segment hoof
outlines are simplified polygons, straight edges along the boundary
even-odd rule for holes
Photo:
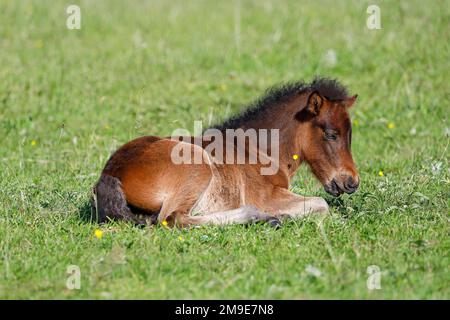
[[[317,213],[328,213],[329,211],[329,206],[327,202],[322,198],[318,197],[319,198],[314,198],[313,203],[312,212]]]
[[[274,218],[270,218],[267,222],[270,226],[276,229],[279,229],[280,228],[282,224],[280,220],[278,218],[272,217]]]

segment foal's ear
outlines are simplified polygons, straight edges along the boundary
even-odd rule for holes
[[[344,100],[343,102],[346,107],[349,108],[355,103],[358,96],[357,94],[353,96]]]
[[[308,111],[315,115],[317,115],[319,112],[321,107],[322,107],[324,99],[323,98],[318,92],[319,91],[313,91],[308,98],[307,107]]]

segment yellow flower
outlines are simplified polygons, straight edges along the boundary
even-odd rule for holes
[[[395,124],[391,122],[390,121],[387,125],[387,126],[389,129],[393,129],[395,126]]]
[[[32,140],[31,143],[32,146],[36,146],[37,145],[37,141],[36,140]]]
[[[296,160],[300,157],[296,154],[294,154],[293,157],[294,160]]]
[[[101,239],[103,236],[103,231],[99,229],[96,229],[94,232],[94,236],[99,239]]]
[[[354,126],[358,126],[359,124],[359,122],[356,118],[353,122]]]
[[[227,85],[226,84],[222,84],[221,83],[220,88],[222,91],[226,91],[227,89]]]
[[[43,47],[43,43],[42,39],[39,39],[34,42],[34,47],[40,49]]]
[[[384,173],[381,169],[378,173],[379,176],[382,177],[384,176]]]
[[[165,220],[164,221],[163,219],[162,224],[165,228],[168,224],[169,223]]]
[[[180,236],[177,238],[181,241],[183,241],[185,239],[181,236]]]

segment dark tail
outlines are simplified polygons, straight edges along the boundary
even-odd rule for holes
[[[132,213],[126,202],[125,196],[122,190],[120,180],[112,176],[103,174],[93,189],[93,196],[91,200],[93,219],[100,223],[107,221],[109,219],[130,221],[138,225],[147,225],[146,218],[142,218]]]

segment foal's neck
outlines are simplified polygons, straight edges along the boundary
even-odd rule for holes
[[[294,174],[304,160],[304,156],[301,152],[301,133],[299,129],[300,123],[295,117],[298,112],[305,107],[307,100],[307,94],[303,93],[296,96],[278,105],[273,106],[267,109],[257,117],[241,127],[245,130],[248,129],[279,129],[279,169],[281,174],[285,175],[290,179]]]

